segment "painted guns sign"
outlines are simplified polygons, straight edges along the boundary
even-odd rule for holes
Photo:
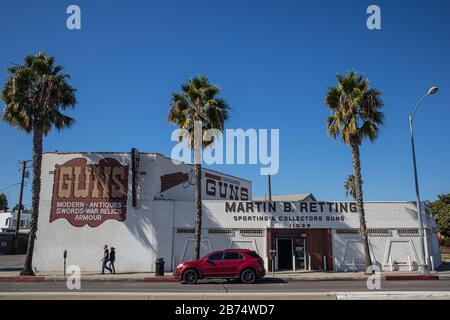
[[[123,165],[115,159],[109,158],[103,158],[99,160],[98,164],[88,164],[86,158],[75,158],[55,167],[52,199],[51,203],[50,222],[62,218],[68,220],[70,224],[76,227],[81,227],[87,224],[91,227],[97,227],[105,221],[111,219],[119,221],[125,221],[126,216],[128,185],[128,165]]]

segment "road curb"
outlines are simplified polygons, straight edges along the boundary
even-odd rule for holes
[[[439,276],[435,275],[393,275],[391,276],[386,276],[385,279],[387,281],[423,281],[438,280],[440,279]]]
[[[178,280],[174,278],[156,277],[147,277],[142,280],[145,282],[155,282],[159,283],[164,282],[178,282]]]
[[[366,281],[367,279],[367,277],[362,278],[360,277],[357,277],[353,278],[270,278],[273,280],[280,280],[290,282],[299,282],[318,281]]]
[[[42,282],[46,280],[45,277],[41,276],[9,276],[7,277],[0,277],[0,282]]]
[[[103,278],[97,277],[84,277],[82,275],[81,280],[85,282],[139,282],[170,283],[179,282],[178,280],[172,277],[144,277],[140,278],[132,277],[122,277],[118,278],[112,277],[107,277]],[[328,281],[366,281],[370,277],[367,275],[361,275],[363,276],[345,277],[269,277],[265,277],[264,280],[271,282],[278,282],[282,281],[289,282]],[[49,282],[66,281],[69,277],[57,276],[0,276],[0,282]],[[442,278],[437,275],[382,275],[380,280],[391,281],[417,281],[444,280],[447,278]]]
[[[151,282],[159,283],[170,282],[180,282],[176,279],[171,277],[155,277],[133,278],[88,278],[90,277],[84,278],[81,275],[81,280],[84,282]],[[265,277],[264,280],[272,282],[276,282],[283,281],[288,282],[292,282],[325,281],[366,281],[368,277],[354,277],[350,278],[346,277],[330,278],[301,278],[293,277],[291,278]],[[0,282],[51,282],[66,281],[68,277],[64,278],[63,276],[10,276],[6,277],[0,277]]]

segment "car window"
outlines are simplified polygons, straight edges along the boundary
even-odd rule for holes
[[[225,252],[224,255],[224,260],[233,260],[242,259],[242,256],[237,252]]]
[[[222,260],[223,260],[223,252],[219,252],[215,253],[209,256],[208,259],[213,261]]]
[[[262,259],[261,258],[257,253],[253,251],[250,251],[245,253],[251,257],[258,259]]]

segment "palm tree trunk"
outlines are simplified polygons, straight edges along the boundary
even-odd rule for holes
[[[202,199],[201,190],[201,164],[194,164],[195,176],[195,215],[196,213],[195,220],[195,259],[200,259],[201,238],[202,218]]]
[[[359,214],[360,222],[360,233],[363,239],[364,252],[365,258],[365,270],[367,271],[372,264],[370,254],[368,239],[364,207],[363,202],[363,197],[362,184],[361,171],[360,158],[359,145],[355,143],[351,144],[352,150],[352,159],[355,182],[356,193],[355,195],[357,210]]]
[[[20,275],[34,275],[32,267],[32,263],[34,248],[34,244],[36,236],[37,226],[39,214],[39,201],[41,185],[41,165],[42,161],[43,139],[43,135],[39,130],[35,129],[33,131],[33,159],[32,163],[33,169],[32,194],[32,213],[30,229],[28,247],[24,267]]]

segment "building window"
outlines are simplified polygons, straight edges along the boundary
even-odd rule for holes
[[[208,233],[211,234],[221,234],[230,236],[234,236],[234,233],[233,229],[227,229],[216,228],[212,229],[208,229]]]
[[[264,229],[240,229],[240,235],[244,237],[260,237],[264,236]]]
[[[193,233],[195,232],[195,229],[193,228],[177,228],[177,233],[183,233],[185,234],[190,233],[188,234]]]
[[[240,260],[244,258],[237,252],[225,252],[224,254],[224,258],[222,259],[227,260]]]
[[[400,229],[397,229],[397,232],[398,236],[402,237],[406,237],[417,236],[419,235],[419,230],[416,228],[404,228]]]

